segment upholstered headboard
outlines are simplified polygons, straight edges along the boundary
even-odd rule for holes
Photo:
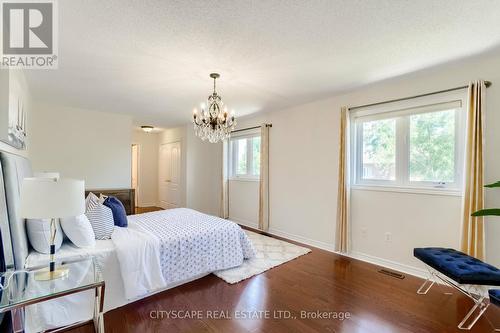
[[[7,212],[8,218],[8,227],[10,230],[10,241],[12,245],[14,264],[16,269],[23,269],[25,264],[26,259],[29,253],[29,245],[26,232],[25,224],[25,220],[20,218],[18,214],[20,203],[20,190],[23,179],[27,177],[32,177],[32,172],[31,165],[28,159],[11,153],[0,152],[0,159],[5,199],[4,201],[0,189],[0,209]],[[5,225],[2,225],[2,242],[7,244],[8,236],[4,233]],[[2,218],[3,212],[0,216],[0,222],[4,222]]]

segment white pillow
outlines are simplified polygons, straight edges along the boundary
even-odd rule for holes
[[[85,214],[83,214],[78,216],[66,218],[61,218],[60,223],[64,233],[75,246],[82,248],[95,246],[95,235],[89,220]]]
[[[113,215],[111,209],[107,207],[100,203],[98,203],[94,208],[86,212],[85,214],[90,222],[95,235],[95,238],[99,240],[110,239],[112,233],[114,229],[114,222]]]
[[[26,219],[26,226],[28,238],[31,245],[35,251],[45,254],[49,254],[50,252],[51,235],[50,228],[50,219]],[[56,252],[61,247],[63,240],[63,233],[58,219],[56,219],[56,229],[55,246]]]

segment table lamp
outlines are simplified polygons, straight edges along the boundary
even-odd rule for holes
[[[64,277],[68,275],[68,269],[60,268],[56,269],[55,260],[56,219],[81,215],[85,212],[84,181],[71,179],[43,178],[25,178],[22,183],[21,192],[20,217],[28,219],[50,219],[50,261],[48,270],[43,270],[35,274],[35,279],[44,281],[56,279]]]

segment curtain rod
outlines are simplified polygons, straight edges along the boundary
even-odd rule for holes
[[[231,133],[235,133],[237,132],[249,130],[254,129],[261,128],[261,126],[253,126],[255,127],[251,127],[235,130],[231,131]],[[272,124],[265,124],[267,128],[268,127],[272,127]]]
[[[368,104],[358,106],[350,107],[347,109],[352,110],[368,107],[376,106],[389,103],[401,101],[418,98],[437,94],[449,92],[463,89],[468,88],[468,85],[464,86],[463,86],[442,90],[428,93],[402,98],[390,100],[389,101],[379,102]],[[485,85],[487,88],[491,86],[493,84],[489,81],[485,81]]]

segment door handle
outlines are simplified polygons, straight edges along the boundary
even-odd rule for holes
[[[166,179],[165,182],[171,182],[171,180],[170,179]]]

